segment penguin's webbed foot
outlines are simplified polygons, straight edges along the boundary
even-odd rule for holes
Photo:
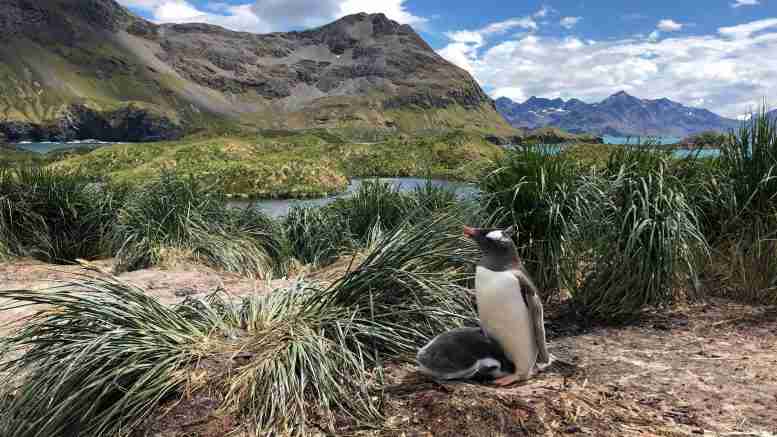
[[[522,381],[526,378],[521,377],[521,375],[517,374],[511,374],[494,380],[494,384],[503,387],[510,385],[516,382]]]
[[[555,356],[551,354],[550,354],[547,361],[545,362],[536,362],[535,367],[537,372],[541,372],[543,371],[552,365],[556,360]]]

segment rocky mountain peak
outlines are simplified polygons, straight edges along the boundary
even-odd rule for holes
[[[681,137],[707,130],[725,131],[735,126],[737,121],[724,118],[705,109],[689,107],[665,98],[654,100],[642,100],[623,91],[619,91],[598,103],[589,104],[577,99],[570,99],[559,108],[556,100],[533,98],[521,104],[512,102],[508,99],[499,99],[497,107],[501,114],[515,127],[534,129],[545,127],[557,127],[573,133],[589,133],[599,135],[632,136],[647,136],[656,135]]]
[[[114,0],[0,0],[0,38],[10,38],[21,35],[44,42],[70,42],[75,39],[82,38],[86,35],[102,31],[114,32],[125,27],[136,18]]]
[[[262,34],[239,32],[208,24],[155,24],[133,15],[113,0],[0,0],[0,62],[10,73],[0,77],[0,90],[14,90],[0,95],[0,132],[4,122],[15,122],[14,132],[40,132],[67,131],[63,137],[71,138],[81,125],[72,114],[93,116],[72,106],[83,105],[100,113],[133,104],[138,111],[125,112],[133,117],[144,109],[170,121],[195,126],[202,117],[222,117],[265,128],[351,127],[417,129],[439,128],[440,124],[458,128],[474,125],[499,132],[515,132],[495,110],[494,105],[470,74],[439,56],[409,25],[402,25],[382,14],[355,13],[311,30]],[[396,111],[436,111],[441,116],[406,117]],[[469,111],[466,117],[439,110],[452,106]],[[31,102],[28,96],[36,96],[40,101]]]
[[[637,102],[637,103],[641,100],[633,96],[622,90],[613,94],[602,101],[602,104],[613,103],[617,102],[618,103],[632,103]]]

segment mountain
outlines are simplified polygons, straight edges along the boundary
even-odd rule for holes
[[[503,97],[496,100],[497,109],[514,127],[525,128],[535,128],[549,126],[557,127],[573,133],[589,133],[599,135],[628,136],[668,136],[685,137],[692,134],[710,130],[725,131],[738,125],[736,120],[724,118],[705,109],[688,107],[665,98],[656,100],[640,99],[621,91],[597,103],[589,104],[577,99],[563,100],[532,97],[522,104]]]
[[[145,140],[171,138],[206,127],[210,129],[241,127],[290,129],[318,127],[344,127],[358,129],[388,128],[403,131],[466,127],[505,134],[514,132],[496,111],[493,102],[467,72],[442,59],[409,25],[400,25],[381,14],[356,14],[318,28],[299,32],[262,34],[236,32],[205,24],[154,24],[130,13],[113,0],[0,0],[0,132],[10,140],[95,138],[117,140]]]

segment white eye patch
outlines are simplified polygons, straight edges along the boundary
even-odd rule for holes
[[[495,230],[497,231],[492,231],[487,234],[486,238],[496,241],[500,241],[507,242],[511,240],[508,237],[504,235],[503,231],[499,230]]]

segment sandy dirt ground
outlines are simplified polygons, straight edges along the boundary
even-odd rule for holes
[[[506,388],[464,382],[439,384],[420,375],[412,365],[390,365],[384,392],[386,421],[382,430],[343,430],[341,435],[420,436],[734,436],[777,437],[777,308],[748,306],[714,298],[705,302],[648,315],[639,324],[622,327],[584,328],[557,316],[553,308],[548,309],[547,325],[552,352],[576,367],[557,366],[526,383]],[[235,295],[268,291],[291,284],[292,280],[259,281],[221,273],[199,266],[178,266],[169,270],[152,269],[122,274],[120,278],[138,286],[167,303],[174,303],[191,294],[206,294],[220,287]],[[48,266],[31,260],[0,265],[0,289],[45,288],[82,271],[78,266]],[[170,425],[156,435],[169,437],[239,435],[240,421],[213,416],[212,421],[204,411],[191,422],[168,417]],[[5,322],[22,315],[21,310],[0,313]],[[111,261],[101,261],[95,264],[108,270]]]

